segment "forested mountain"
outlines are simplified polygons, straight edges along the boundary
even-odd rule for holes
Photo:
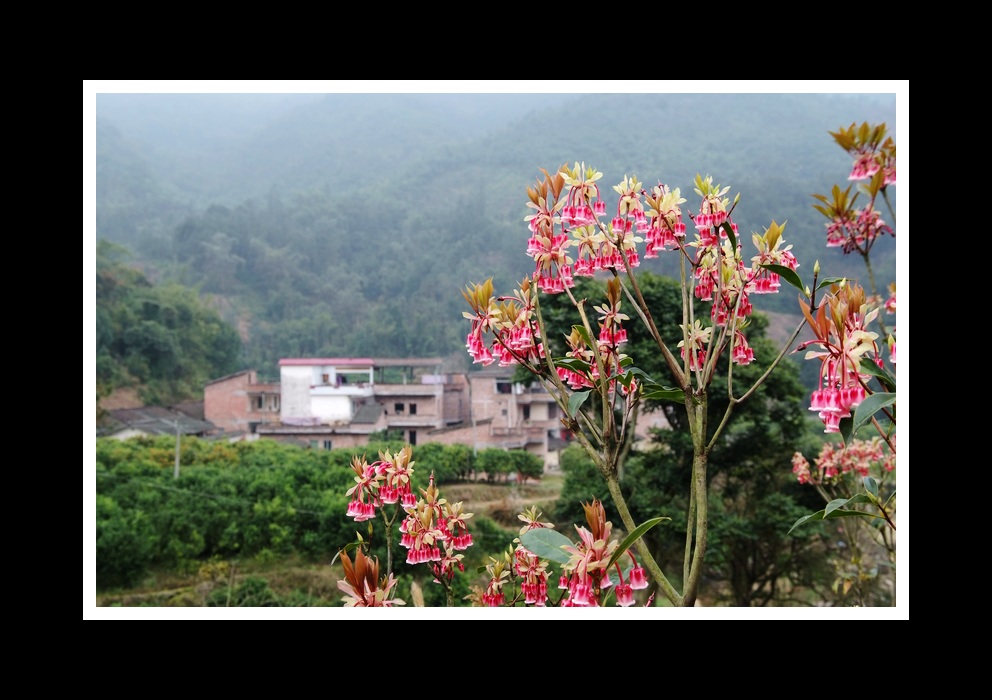
[[[788,222],[784,235],[799,259],[804,280],[818,258],[826,275],[863,277],[864,263],[825,248],[824,218],[812,208],[812,193],[829,193],[834,183],[846,187],[851,161],[827,133],[860,122],[885,123],[895,135],[895,95],[753,94],[550,94],[98,95],[96,119],[96,236],[126,246],[153,282],[182,284],[194,289],[240,333],[243,342],[240,363],[274,379],[280,356],[441,356],[465,363],[462,288],[492,276],[498,291],[507,291],[533,268],[526,252],[526,189],[546,170],[577,159],[605,173],[600,185],[606,196],[625,175],[636,175],[647,188],[660,181],[681,189],[688,210],[699,204],[692,190],[697,172],[742,194],[734,216],[747,247],[751,231],[761,232],[771,221]],[[879,286],[895,280],[895,239],[878,243],[872,260]],[[787,292],[770,301],[764,296],[757,308],[796,312],[795,295]],[[645,270],[671,273],[670,260],[644,261]]]

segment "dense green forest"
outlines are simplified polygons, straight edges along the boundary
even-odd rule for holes
[[[200,95],[193,106],[165,95],[98,95],[96,121],[96,236],[124,247],[152,284],[187,287],[239,334],[241,345],[236,364],[257,369],[262,379],[276,379],[278,358],[290,356],[440,356],[459,369],[465,366],[462,288],[490,277],[504,290],[532,271],[526,247],[526,188],[546,169],[578,158],[604,172],[603,190],[632,173],[648,186],[660,180],[680,189],[693,207],[692,181],[698,172],[742,194],[734,218],[743,233],[763,230],[772,220],[788,222],[785,234],[807,276],[816,259],[830,276],[864,276],[863,262],[824,248],[824,218],[812,209],[813,194],[844,183],[851,162],[827,132],[860,121],[885,122],[895,131],[895,95],[794,94],[374,95],[285,95],[285,102],[240,99],[225,104],[222,96]],[[879,286],[895,280],[895,240],[881,241],[872,252]],[[784,294],[754,300],[760,310],[796,314],[795,296]],[[142,375],[138,369],[102,373],[101,387],[118,386]],[[226,348],[211,360],[215,377],[231,368]],[[670,275],[672,260],[645,261],[643,269]],[[177,386],[145,392],[150,400],[175,398]],[[114,344],[104,323],[97,344]],[[153,107],[154,119],[142,121],[140,106]],[[97,306],[106,306],[105,288],[97,287]]]
[[[98,397],[105,395],[118,386],[140,386],[140,396],[146,404],[173,403],[201,393],[204,383],[221,374],[233,371],[240,366],[242,343],[234,329],[220,317],[216,310],[205,305],[195,290],[176,283],[153,285],[143,273],[129,265],[126,250],[104,239],[98,242],[96,261],[96,376]]]

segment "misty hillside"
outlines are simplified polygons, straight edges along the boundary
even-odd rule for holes
[[[825,248],[824,218],[812,208],[812,193],[828,193],[835,183],[845,188],[851,161],[827,133],[862,121],[885,122],[895,134],[895,95],[747,94],[505,94],[163,95],[97,95],[96,132],[96,236],[125,246],[151,280],[189,285],[240,332],[244,345],[242,363],[272,377],[279,357],[328,355],[464,357],[463,287],[490,277],[503,292],[533,268],[526,254],[526,189],[546,170],[577,159],[603,172],[603,194],[627,175],[635,175],[648,187],[660,181],[681,189],[688,209],[696,205],[692,181],[698,172],[742,195],[734,216],[746,243],[772,221],[788,221],[785,233],[808,277],[816,259],[828,275],[864,276],[864,262]],[[895,238],[876,245],[873,261],[879,286],[895,280]],[[795,295],[783,296],[766,303],[769,310],[795,312]],[[664,260],[643,267],[669,273]]]

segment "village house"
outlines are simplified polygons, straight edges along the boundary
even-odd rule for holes
[[[280,383],[258,383],[255,371],[239,372],[208,383],[204,393],[204,417],[234,439],[270,438],[325,449],[358,447],[367,444],[372,434],[399,434],[410,446],[427,443],[464,444],[479,450],[488,448],[524,449],[541,458],[547,470],[558,468],[558,453],[566,443],[558,406],[542,385],[513,384],[513,368],[488,368],[467,373],[442,371],[442,360],[430,358],[286,358],[279,361]]]
[[[280,411],[280,387],[278,383],[258,382],[256,370],[244,370],[208,382],[204,387],[204,417],[216,427],[221,433],[236,437],[255,435],[260,424],[279,421]]]

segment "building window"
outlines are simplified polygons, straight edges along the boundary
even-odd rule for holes
[[[279,408],[279,396],[277,395],[272,397],[272,409],[274,410],[278,410]]]
[[[409,444],[412,446],[416,446],[417,442],[417,430],[409,430]]]
[[[529,405],[525,405],[522,407],[523,411],[523,418],[525,421],[529,421],[531,416],[530,407]]]
[[[409,405],[409,411],[410,415],[415,415],[417,412],[417,406],[414,402]]]
[[[512,383],[507,380],[497,380],[496,385],[496,389],[497,393],[502,394],[510,394],[512,391]]]
[[[330,374],[325,373],[321,375],[322,379],[322,384],[326,385],[329,384],[329,378]]]
[[[331,450],[332,448],[332,441],[330,440],[324,440],[323,443],[323,449],[326,450]]]
[[[502,416],[506,416],[507,414],[507,410],[506,408],[502,408],[501,410],[501,414]]]
[[[258,396],[256,400],[256,405],[257,409],[261,410],[263,407],[264,396]]]
[[[402,414],[404,410],[404,404],[402,403],[395,403],[394,406],[394,413],[397,414]]]

